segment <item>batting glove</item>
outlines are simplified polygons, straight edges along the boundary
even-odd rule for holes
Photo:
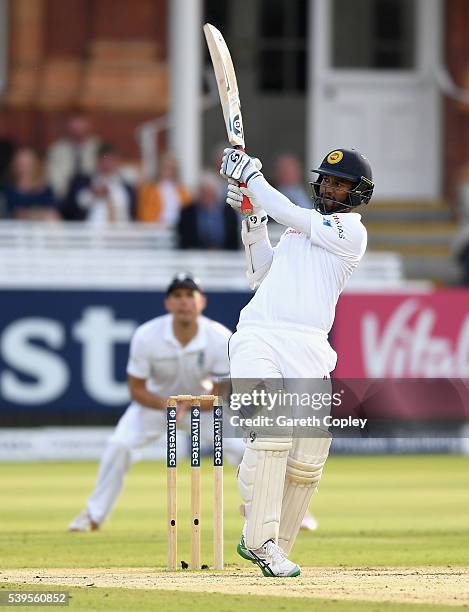
[[[226,203],[232,207],[235,211],[240,212],[241,205],[243,200],[243,195],[248,197],[253,208],[252,212],[246,219],[249,230],[255,229],[255,228],[267,223],[267,214],[250,190],[246,188],[241,188],[230,178],[228,188],[226,199]]]
[[[258,176],[263,176],[259,170],[263,167],[259,159],[251,157],[242,151],[230,148],[224,150],[220,173],[224,177],[233,179],[240,183],[244,183],[247,185],[249,181]]]

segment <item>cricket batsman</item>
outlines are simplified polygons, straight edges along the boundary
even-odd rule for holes
[[[271,186],[261,173],[262,164],[239,149],[225,149],[220,173],[229,181],[227,203],[239,211],[244,194],[248,196],[254,210],[242,222],[242,240],[245,247],[248,280],[252,288],[259,288],[248,304],[241,312],[237,329],[229,342],[231,379],[325,379],[336,366],[337,356],[328,341],[328,334],[333,324],[337,299],[366,251],[367,234],[357,207],[370,201],[374,187],[371,168],[367,158],[356,150],[340,148],[330,152],[315,171],[319,178],[312,183],[314,210],[300,208]],[[330,435],[316,435],[305,438],[274,437],[246,438],[246,447],[239,471],[238,484],[243,503],[245,522],[238,550],[242,557],[257,564],[265,576],[283,577],[298,576],[301,568],[288,559],[312,495],[318,487],[331,442]],[[268,216],[288,228],[275,248],[270,245],[267,229]]]

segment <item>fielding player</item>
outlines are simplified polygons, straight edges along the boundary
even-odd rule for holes
[[[168,314],[153,319],[137,328],[132,340],[127,370],[129,388],[132,402],[121,418],[103,454],[94,491],[89,498],[86,507],[72,522],[68,529],[72,531],[90,531],[98,529],[110,513],[123,485],[125,475],[137,457],[140,449],[166,435],[166,408],[167,398],[172,395],[201,395],[217,393],[217,380],[228,375],[229,368],[227,345],[231,332],[222,325],[201,315],[206,305],[206,298],[196,281],[190,275],[182,274],[173,279],[166,292],[165,306]],[[233,463],[238,464],[245,448],[241,440],[230,439],[225,442],[225,457]],[[190,402],[179,402],[177,409],[178,428],[190,432]],[[201,413],[201,442],[211,443],[213,434],[211,411]],[[211,404],[201,407],[211,409]]]
[[[301,209],[272,187],[260,173],[261,163],[238,150],[226,148],[220,173],[231,182],[246,183],[247,189],[229,184],[226,202],[239,211],[243,194],[249,197],[254,211],[242,223],[242,237],[247,259],[247,274],[252,288],[260,287],[241,313],[237,330],[230,340],[230,367],[232,379],[325,379],[335,367],[337,356],[329,344],[328,335],[333,323],[336,303],[350,276],[359,263],[366,249],[367,234],[355,207],[369,202],[374,188],[370,163],[357,150],[337,149],[327,155],[316,172],[320,176],[313,186],[314,210]],[[246,449],[239,470],[238,483],[244,506],[245,523],[238,551],[241,556],[259,565],[266,576],[298,576],[301,569],[288,558],[312,495],[318,486],[332,439],[319,433],[313,437],[292,439],[287,437],[272,438],[252,436],[246,440]],[[266,227],[267,215],[288,228],[275,248],[271,247]]]

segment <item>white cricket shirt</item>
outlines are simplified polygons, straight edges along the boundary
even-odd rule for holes
[[[326,336],[332,327],[337,300],[353,271],[357,266],[366,250],[367,234],[359,213],[336,213],[325,216],[314,210],[310,211],[298,209],[302,215],[310,214],[310,237],[306,234],[290,227],[283,235],[279,243],[273,250],[273,260],[269,271],[254,296],[245,308],[241,311],[238,328],[248,325],[288,328],[314,332]],[[264,207],[269,211],[266,201]]]
[[[137,328],[132,339],[127,369],[127,373],[135,377],[146,380],[146,387],[148,391],[164,397],[180,394],[202,395],[210,393],[214,379],[229,375],[228,349],[228,341],[232,333],[221,324],[203,316],[198,318],[198,333],[184,348],[173,334],[172,315],[168,314],[153,319]]]

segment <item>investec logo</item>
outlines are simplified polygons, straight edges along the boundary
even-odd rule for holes
[[[191,419],[191,464],[194,468],[200,465],[200,411],[196,408],[192,410]]]
[[[213,460],[214,466],[223,466],[223,445],[222,447],[223,439],[223,430],[221,414],[221,410],[218,408],[214,419],[213,426],[213,447],[214,451]]]
[[[176,467],[176,411],[177,410],[173,409],[169,412],[169,416],[167,426],[167,467]]]

